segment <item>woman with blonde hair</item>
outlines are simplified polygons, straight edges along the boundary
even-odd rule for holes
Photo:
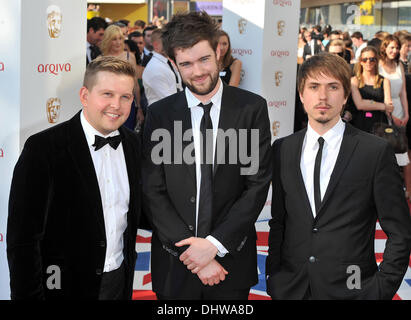
[[[406,91],[406,85],[404,68],[399,61],[400,49],[400,41],[395,35],[387,35],[381,43],[380,52],[380,57],[379,74],[390,80],[391,90],[391,95],[394,108],[392,115],[393,122],[400,127],[406,127],[409,118],[408,103]],[[398,165],[404,167],[404,179],[407,192],[406,194],[407,198],[411,196],[411,170],[408,152],[396,154]]]
[[[219,61],[220,77],[227,85],[238,87],[241,77],[241,72],[242,62],[238,59],[232,56],[230,39],[227,33],[223,30],[219,30],[218,34],[219,38],[220,56]]]
[[[106,28],[100,47],[103,56],[113,56],[128,62],[135,68],[137,77],[136,82],[135,95],[135,99],[133,103],[129,118],[124,125],[131,129],[135,129],[137,124],[141,124],[144,118],[141,108],[139,107],[140,99],[140,91],[137,79],[140,77],[141,78],[142,71],[142,67],[137,65],[135,55],[130,53],[129,51],[125,50],[124,36],[120,27],[115,25],[111,25]]]
[[[358,111],[353,121],[353,125],[362,130],[371,133],[373,124],[377,122],[383,122],[387,123],[387,119],[386,114],[390,114],[393,110],[393,107],[391,99],[390,84],[389,80],[380,75],[378,71],[378,52],[373,46],[367,46],[362,50],[358,61],[354,67],[355,76],[351,78],[351,92],[354,103]]]

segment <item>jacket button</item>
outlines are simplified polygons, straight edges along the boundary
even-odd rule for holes
[[[191,225],[188,226],[190,231],[193,231],[194,229],[195,228]]]
[[[309,262],[312,263],[316,262],[316,258],[314,256],[310,256],[312,257],[309,257]]]
[[[97,269],[96,272],[97,275],[101,275],[102,273],[102,269]]]
[[[317,228],[313,228],[312,232],[315,233],[319,232],[318,231],[318,229]]]
[[[105,247],[105,241],[100,241],[99,245],[101,246],[99,247]]]
[[[192,203],[195,203],[196,199],[193,195],[190,199],[191,204]]]

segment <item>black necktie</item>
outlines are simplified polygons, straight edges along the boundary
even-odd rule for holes
[[[211,228],[213,198],[212,194],[213,174],[212,172],[213,168],[213,134],[212,127],[213,129],[210,113],[212,103],[205,105],[201,103],[198,105],[203,108],[204,112],[200,125],[200,129],[202,138],[202,142],[200,146],[201,164],[201,173],[200,194],[198,218],[198,223],[197,236],[204,238],[209,235]]]
[[[314,196],[316,213],[317,215],[321,205],[321,200],[320,179],[320,175],[321,163],[324,141],[325,140],[321,137],[318,138],[319,148],[316,157],[315,161],[314,174]]]
[[[98,56],[100,55],[100,51],[98,47],[94,45],[91,45],[90,48],[90,52],[91,60],[94,60]]]
[[[122,136],[118,135],[111,137],[106,138],[96,135],[95,136],[95,143],[91,146],[94,146],[96,151],[100,149],[106,145],[107,144],[109,144],[112,148],[116,150],[119,145],[121,141],[121,137]]]

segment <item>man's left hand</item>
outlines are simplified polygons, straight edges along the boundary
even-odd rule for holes
[[[190,247],[181,254],[180,259],[187,267],[193,273],[197,273],[214,259],[218,251],[217,247],[208,240],[203,238],[191,237],[178,242],[179,243],[174,244],[178,247],[189,245]]]

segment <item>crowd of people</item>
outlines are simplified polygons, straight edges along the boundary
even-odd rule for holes
[[[343,118],[358,128],[369,133],[375,133],[378,124],[393,122],[408,138],[408,149],[411,149],[411,126],[409,122],[409,104],[406,96],[410,97],[411,87],[411,34],[406,30],[401,30],[391,34],[381,31],[377,32],[373,39],[365,40],[361,31],[356,31],[351,34],[340,30],[333,30],[329,24],[324,27],[318,26],[308,29],[304,27],[300,28],[298,47],[298,61],[299,65],[314,55],[323,52],[328,52],[342,56],[352,70],[351,93],[346,105]],[[407,199],[411,199],[411,170],[410,159],[411,155],[410,150],[396,154],[397,162],[403,169],[405,195]],[[299,117],[296,121],[296,128],[304,127],[305,115],[301,113],[302,107],[297,93],[296,113]]]
[[[67,299],[124,300],[132,298],[134,273],[137,256],[135,249],[137,228],[151,228],[151,270],[152,288],[159,300],[247,300],[252,287],[258,283],[256,221],[266,203],[271,183],[272,192],[265,274],[268,294],[274,299],[392,299],[400,286],[408,267],[411,248],[411,219],[393,149],[388,142],[365,132],[375,118],[388,118],[403,128],[408,122],[408,107],[404,89],[404,68],[399,61],[400,41],[395,35],[386,35],[379,48],[365,45],[359,54],[349,53],[350,62],[359,59],[351,69],[340,40],[330,40],[325,46],[329,52],[320,52],[324,46],[317,33],[305,35],[307,42],[297,80],[298,94],[308,118],[307,128],[271,143],[272,135],[266,99],[257,94],[237,87],[242,63],[231,56],[229,38],[206,12],[177,14],[162,28],[147,26],[142,33],[144,48],[135,52],[124,50],[126,40],[142,38],[121,22],[106,26],[101,19],[93,18],[88,23],[88,63],[79,96],[83,108],[71,119],[28,137],[14,170],[10,191],[7,231],[7,251],[12,299]],[[377,266],[374,248],[376,220],[387,236],[382,262]],[[351,109],[351,118],[361,129],[344,122],[340,116],[353,88],[352,99],[358,112]],[[136,123],[145,115],[143,135],[137,134],[133,123],[129,129],[125,126],[134,110]],[[409,161],[406,153],[399,156]]]

